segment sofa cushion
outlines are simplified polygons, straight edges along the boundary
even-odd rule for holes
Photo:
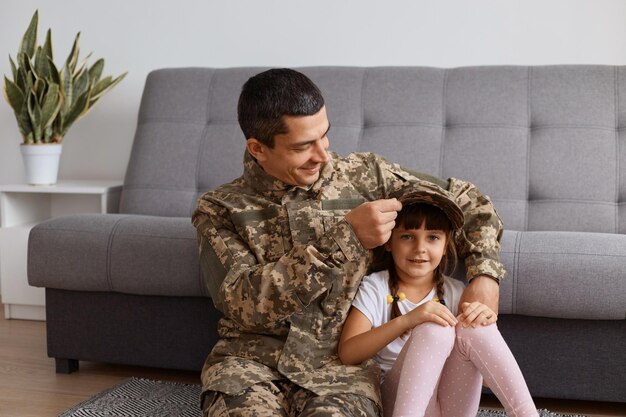
[[[110,291],[129,294],[179,296],[209,296],[199,270],[195,231],[189,218],[110,214],[83,214],[56,218],[42,222],[31,230],[28,251],[28,277],[30,285],[60,289],[82,291]]]
[[[622,320],[626,318],[626,281],[622,278],[626,267],[626,235],[576,232],[527,232],[505,231],[502,241],[501,258],[506,267],[508,275],[502,282],[500,294],[500,313],[556,318],[577,319]]]

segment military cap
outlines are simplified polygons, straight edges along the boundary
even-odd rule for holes
[[[453,194],[435,184],[426,182],[422,182],[417,184],[413,183],[407,185],[391,193],[389,197],[398,199],[404,206],[417,203],[423,203],[432,205],[441,209],[447,216],[453,225],[454,229],[458,229],[462,227],[464,223],[464,215],[462,209],[459,207]]]

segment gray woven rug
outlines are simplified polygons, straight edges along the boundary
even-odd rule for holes
[[[131,378],[117,385],[94,396],[59,415],[58,417],[201,417],[199,402],[200,394],[200,385],[186,384],[137,378]],[[497,411],[480,410],[476,417],[507,417],[506,413]],[[552,413],[546,410],[540,410],[540,417],[584,417]]]
[[[99,393],[59,415],[58,417],[201,417],[200,402],[200,385],[186,384],[137,378],[132,378],[122,382],[111,388]]]

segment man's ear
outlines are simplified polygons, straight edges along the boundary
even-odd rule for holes
[[[251,156],[255,158],[257,161],[264,162],[267,158],[267,149],[266,145],[265,145],[255,138],[252,137],[247,139],[247,149]]]

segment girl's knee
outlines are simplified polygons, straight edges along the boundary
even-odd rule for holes
[[[473,340],[494,337],[492,336],[499,332],[496,323],[485,326],[479,325],[476,327],[464,327],[460,324],[456,326],[455,330],[456,336],[456,340],[461,343]]]
[[[411,332],[411,338],[416,337],[422,340],[426,341],[428,340],[452,346],[455,340],[455,328],[451,326],[444,326],[431,322],[425,322],[415,327]]]

